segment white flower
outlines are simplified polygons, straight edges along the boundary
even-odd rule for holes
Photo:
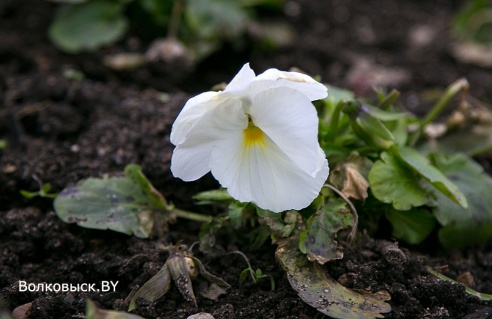
[[[176,146],[172,157],[171,168],[173,175],[185,181],[194,181],[210,171],[232,197],[242,202],[252,202],[261,208],[277,212],[292,209],[301,209],[307,207],[318,195],[329,174],[328,163],[317,139],[318,129],[318,119],[316,111],[311,101],[327,97],[327,88],[308,76],[297,72],[283,72],[276,69],[270,69],[257,76],[246,63],[239,72],[223,91],[203,93],[190,99],[186,104],[173,125],[170,141]]]

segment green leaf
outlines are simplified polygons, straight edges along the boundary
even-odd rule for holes
[[[198,201],[198,205],[220,204],[221,203],[230,203],[234,201],[234,200],[229,194],[226,189],[216,189],[218,190],[213,190],[201,192],[193,196],[194,200]]]
[[[433,212],[439,223],[443,226],[439,232],[439,238],[444,247],[448,249],[462,249],[477,244],[483,243],[492,237],[492,178],[483,171],[482,167],[472,160],[463,155],[458,155],[448,158],[442,155],[434,155],[433,160],[436,166],[454,182],[461,190],[468,200],[469,204],[467,210],[454,204],[449,198],[438,192],[435,193],[435,198],[432,204],[435,206]]]
[[[244,283],[247,277],[251,272],[251,269],[250,268],[246,268],[248,269],[244,269],[240,274],[240,278],[239,281],[240,283]]]
[[[403,119],[415,118],[412,114],[408,113],[391,111],[386,111],[379,108],[374,107],[366,104],[362,106],[365,112],[382,121],[393,121]]]
[[[390,222],[393,228],[393,235],[395,238],[403,240],[410,244],[417,244],[423,241],[431,233],[435,226],[436,221],[433,215],[427,209],[416,209],[414,208],[409,211],[402,212],[390,208],[386,212],[385,216]]]
[[[121,38],[127,30],[128,22],[123,13],[125,6],[122,2],[106,0],[95,0],[73,5],[66,5],[59,11],[49,29],[49,35],[54,44],[62,50],[69,53],[77,53],[83,51],[92,51],[107,45],[113,44]]]
[[[24,197],[28,199],[31,199],[37,196],[39,196],[39,191],[35,191],[33,192],[25,190],[20,190],[19,193]]]
[[[257,213],[259,217],[259,222],[269,228],[272,234],[272,239],[284,238],[289,237],[294,230],[296,225],[297,219],[297,213],[294,211],[288,211],[285,216],[282,220],[282,214],[273,212],[259,208],[256,209]]]
[[[43,185],[42,186],[40,190],[40,194],[47,195],[51,189],[51,187],[52,187],[50,183],[47,183]]]
[[[407,142],[409,134],[408,133],[408,128],[410,124],[408,119],[402,119],[394,121],[385,123],[388,128],[394,137],[395,139],[395,144],[400,145],[405,145]]]
[[[390,108],[396,101],[400,96],[400,93],[396,90],[393,89],[390,93],[386,94],[386,93],[376,88],[374,90],[377,96],[379,102],[378,107],[378,108],[382,110],[386,110]]]
[[[437,189],[456,203],[465,209],[468,205],[467,200],[465,196],[455,184],[449,179],[438,169],[430,164],[429,160],[412,148],[404,147],[400,147],[398,152],[402,160],[415,170],[419,174],[432,184]]]
[[[228,214],[230,218],[231,222],[232,225],[234,229],[238,229],[243,226],[245,220],[243,216],[243,212],[247,204],[243,203],[240,203],[236,201],[230,204],[229,205],[228,210]]]
[[[220,244],[216,243],[216,236],[219,231],[225,227],[225,219],[218,217],[219,218],[214,218],[209,222],[203,223],[200,230],[199,235],[199,246],[200,251],[208,255],[217,257],[222,256],[225,252],[224,248]]]
[[[144,319],[143,317],[133,314],[126,313],[126,312],[110,310],[99,309],[94,302],[89,299],[88,298],[86,308],[86,314],[85,318],[88,319]]]
[[[395,138],[385,125],[377,118],[369,113],[367,106],[357,101],[345,104],[342,111],[349,116],[351,127],[360,139],[364,140],[369,145],[384,150],[388,149],[395,143]]]
[[[335,259],[341,259],[343,256],[343,248],[338,245],[339,237],[339,231],[354,228],[354,217],[351,213],[346,203],[342,200],[334,198],[329,198],[327,202],[321,207],[319,211],[308,219],[306,225],[306,229],[301,232],[299,242],[299,247],[302,253],[306,253],[309,260],[322,264]]]
[[[188,26],[203,39],[219,39],[236,37],[243,33],[246,27],[249,18],[246,11],[241,7],[240,2],[227,0],[188,0],[185,10],[185,16]]]
[[[345,147],[337,145],[331,141],[328,140],[323,137],[321,137],[320,144],[327,158],[329,159],[330,165],[334,163],[342,162],[344,160],[350,155],[351,151],[348,147]]]
[[[374,134],[378,137],[386,141],[394,141],[394,137],[385,125],[377,118],[373,116],[369,113],[362,113],[356,120],[358,124],[363,130],[369,134]]]
[[[50,183],[45,183],[47,184],[40,184],[40,190],[38,191],[33,191],[33,192],[25,190],[21,190],[19,191],[22,196],[28,199],[31,199],[37,196],[45,198],[49,198],[52,199],[56,198],[57,194],[55,193],[49,193],[52,187]]]
[[[169,22],[175,1],[151,0],[140,0],[141,5],[143,9],[149,13],[152,17],[155,23],[159,25],[164,26]]]
[[[161,212],[160,218],[167,219],[165,214],[168,210],[166,202],[160,193],[156,191],[143,174],[139,166],[130,163],[125,169],[125,177],[117,177],[89,178],[79,182],[76,186],[65,188],[54,201],[54,207],[57,214],[64,222],[75,223],[83,227],[98,229],[109,229],[142,238],[148,238],[154,228],[155,212]]]
[[[352,91],[340,88],[330,85],[326,84],[326,86],[328,90],[328,97],[324,100],[333,105],[333,107],[337,105],[340,101],[345,100],[349,101],[354,99],[356,95]]]
[[[384,301],[391,299],[389,295],[386,291],[381,291],[374,294],[366,292],[355,292],[341,285],[335,280],[329,276],[326,270],[317,263],[310,262],[297,248],[297,238],[293,237],[281,242],[275,253],[276,258],[279,262],[281,266],[287,273],[288,279],[292,287],[303,301],[315,308],[320,312],[332,318],[349,319],[361,319],[382,318],[381,313],[386,313],[391,311],[391,306]]]
[[[2,150],[6,148],[8,144],[6,140],[4,139],[0,139],[0,150]]]
[[[369,173],[368,178],[371,190],[375,197],[382,202],[392,204],[395,209],[400,210],[409,210],[413,207],[425,205],[428,201],[428,194],[421,186],[418,176],[404,163],[398,158],[384,151],[381,155],[381,159],[376,162]]]

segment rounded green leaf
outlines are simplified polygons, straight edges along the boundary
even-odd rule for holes
[[[330,103],[334,106],[336,106],[340,101],[345,100],[350,101],[348,100],[353,100],[355,97],[355,93],[351,91],[333,86],[328,84],[325,86],[327,86],[329,94],[325,99],[326,102]]]
[[[222,0],[188,0],[185,12],[185,16],[187,24],[200,38],[207,39],[217,39],[235,37],[240,35],[245,29],[249,18],[247,12],[238,1]]]
[[[127,30],[128,22],[123,14],[124,2],[105,0],[95,0],[73,5],[66,5],[59,11],[49,29],[49,35],[54,44],[62,50],[69,53],[76,53],[87,50],[91,51],[113,43],[119,40]]]
[[[393,229],[393,236],[406,242],[412,244],[417,244],[423,241],[431,233],[435,226],[436,221],[433,215],[427,209],[414,209],[416,208],[404,212],[391,209],[388,210],[385,215],[392,225]]]
[[[381,155],[381,159],[376,162],[369,173],[368,179],[372,192],[377,199],[385,203],[392,204],[395,209],[400,210],[409,210],[413,207],[418,207],[426,204],[429,199],[426,191],[421,187],[418,176],[404,163],[389,153],[383,152]]]
[[[91,178],[81,181],[75,186],[65,188],[57,197],[54,202],[54,207],[57,214],[62,220],[68,223],[76,223],[83,227],[98,229],[108,229],[143,238],[148,238],[154,228],[154,215],[156,211],[166,212],[166,203],[162,195],[155,190],[142,173],[138,165],[128,165],[125,169],[125,177],[115,177]]]
[[[483,243],[492,238],[492,178],[483,171],[482,167],[470,159],[463,155],[456,155],[450,158],[440,155],[434,155],[433,159],[437,167],[452,180],[461,190],[468,200],[469,204],[466,209],[457,205],[446,196],[439,192],[435,192],[435,198],[432,203],[434,207],[433,212],[439,223],[443,226],[439,232],[439,238],[444,247],[448,249],[462,249],[469,246]]]

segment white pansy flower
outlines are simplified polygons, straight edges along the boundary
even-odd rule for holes
[[[176,146],[171,161],[171,169],[174,176],[186,181],[196,180],[210,171],[232,197],[242,202],[252,202],[261,208],[277,212],[292,209],[301,209],[307,207],[318,195],[329,174],[328,163],[317,139],[318,129],[318,119],[316,111],[311,101],[327,97],[327,88],[308,76],[297,72],[283,72],[276,69],[270,69],[256,77],[249,64],[245,65],[223,91],[203,93],[190,99],[186,104],[173,125],[170,141]]]

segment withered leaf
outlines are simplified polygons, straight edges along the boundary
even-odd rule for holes
[[[323,264],[329,261],[343,258],[343,250],[339,242],[349,237],[344,238],[344,230],[351,230],[356,226],[354,218],[349,209],[346,202],[340,199],[333,198],[329,198],[320,209],[307,220],[305,228],[301,232],[299,238],[299,247],[303,253],[305,253],[310,261],[317,261],[318,263]]]
[[[391,306],[384,301],[391,299],[387,292],[367,293],[362,293],[351,290],[341,285],[335,280],[329,276],[324,268],[317,263],[308,261],[305,255],[302,254],[297,247],[297,238],[292,237],[281,242],[276,251],[275,255],[282,267],[287,273],[290,284],[297,292],[302,300],[315,308],[322,313],[334,318],[345,319],[360,319],[383,318],[382,313],[387,313],[391,311]]]
[[[364,201],[368,196],[369,183],[367,177],[369,171],[373,164],[372,161],[354,154],[347,161],[336,166],[330,174],[330,182],[348,198]]]
[[[133,297],[130,302],[128,311],[131,311],[137,308],[137,304],[136,303],[137,299],[141,298],[146,300],[152,302],[158,299],[168,292],[170,288],[171,282],[171,278],[168,267],[166,263],[156,275],[155,275],[140,288]]]

